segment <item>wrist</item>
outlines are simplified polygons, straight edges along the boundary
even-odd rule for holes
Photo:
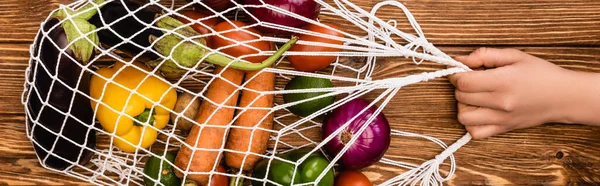
[[[561,105],[557,107],[559,117],[554,122],[572,124],[580,124],[600,126],[600,73],[578,72],[567,70],[565,77],[563,76],[566,81],[562,82],[566,85],[562,86],[564,94],[557,99],[561,99]]]

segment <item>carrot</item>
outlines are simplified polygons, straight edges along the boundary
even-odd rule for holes
[[[225,162],[230,168],[242,169],[247,171],[252,169],[260,157],[255,155],[250,155],[242,152],[251,152],[259,154],[265,154],[269,137],[269,132],[259,129],[271,129],[273,124],[273,115],[269,110],[261,109],[250,109],[253,108],[269,108],[273,107],[273,94],[260,95],[260,93],[243,89],[239,107],[243,108],[250,105],[249,109],[240,113],[234,124],[235,126],[251,127],[258,126],[257,130],[237,128],[232,128],[226,144],[226,149],[237,151],[238,152],[225,152]],[[275,73],[254,71],[255,72],[247,72],[246,77],[246,88],[257,91],[274,91]],[[246,159],[243,163],[244,157]],[[252,141],[250,139],[252,135]]]
[[[209,172],[216,169],[215,163],[219,163],[222,158],[219,150],[228,136],[225,128],[212,127],[206,126],[202,128],[198,125],[194,125],[185,141],[185,143],[193,147],[209,149],[211,151],[198,149],[194,150],[182,145],[175,160],[175,165],[180,169],[185,170],[189,167],[187,178],[195,181],[203,185],[207,184],[210,176]],[[222,77],[214,80],[209,86],[205,95],[207,100],[203,101],[200,107],[200,111],[196,117],[196,121],[201,124],[220,125],[225,126],[232,122],[235,109],[231,108],[218,108],[217,104],[221,104],[234,107],[237,103],[239,95],[238,86],[241,85],[244,75],[243,71],[228,68],[222,73]],[[223,70],[223,67],[217,66],[214,73],[217,74]],[[175,172],[178,177],[183,178],[183,173],[176,169]],[[233,83],[226,82],[224,78]],[[212,100],[215,104],[212,103],[208,100]]]

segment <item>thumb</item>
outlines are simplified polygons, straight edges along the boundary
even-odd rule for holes
[[[510,65],[515,63],[521,61],[525,60],[529,55],[521,51],[512,48],[508,49],[487,48],[483,47],[476,50],[467,56],[460,56],[455,59],[472,68],[483,68],[481,67],[490,68],[495,68]]]
[[[506,132],[506,131],[503,126],[498,125],[494,125],[490,124],[491,125],[469,125],[465,126],[467,131],[469,132],[474,139],[481,139],[490,137],[499,134]]]

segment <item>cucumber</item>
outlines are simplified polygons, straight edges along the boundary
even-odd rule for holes
[[[145,185],[148,186],[160,185],[171,186],[177,186],[181,185],[181,179],[176,176],[172,164],[174,162],[176,155],[170,152],[166,152],[165,159],[172,163],[170,164],[158,157],[152,157],[147,160],[144,167],[144,172],[147,176],[144,177]],[[160,183],[157,183],[153,180],[158,180],[160,176]],[[162,168],[160,167],[162,163]]]

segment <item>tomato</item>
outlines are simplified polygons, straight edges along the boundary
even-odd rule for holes
[[[197,32],[201,34],[207,34],[211,33],[210,27],[212,27],[218,23],[219,21],[218,17],[214,17],[209,19],[205,19],[201,21],[200,22],[206,25],[207,26],[205,26],[201,24],[193,24],[189,26],[194,29]],[[188,10],[179,12],[181,14],[192,20],[199,20],[203,18],[209,17],[209,15],[207,14],[192,10]],[[191,22],[187,19],[183,17],[177,17],[179,21],[180,21],[185,24],[187,24]],[[208,46],[211,46],[212,41],[212,37],[205,37],[206,42],[207,40]]]
[[[310,56],[292,55],[287,57],[291,64],[296,70],[301,71],[308,72],[312,72],[324,69],[336,60],[337,56]],[[298,44],[293,45],[289,51],[302,52],[339,52],[343,49],[337,48],[318,46],[314,46],[317,44],[304,45]],[[335,30],[339,30],[337,26],[327,23],[322,23],[329,26],[334,30],[327,28],[316,25],[310,25],[303,29],[307,30],[328,35],[340,37],[344,37],[343,35]],[[299,41],[303,41],[318,42],[328,44],[342,45],[343,41],[305,34],[299,35]]]
[[[213,48],[216,49],[222,47],[228,47],[219,50],[222,52],[228,54],[235,57],[238,57],[246,55],[257,54],[261,51],[267,51],[272,49],[272,43],[267,41],[258,41],[259,37],[255,35],[248,33],[249,32],[256,33],[254,34],[263,35],[257,29],[253,28],[245,28],[246,31],[239,30],[234,26],[241,27],[248,26],[244,22],[238,21],[230,21],[234,24],[225,21],[216,25],[214,29],[221,34],[214,36],[213,41]],[[267,55],[260,56],[245,56],[240,59],[255,63],[260,63],[265,60],[270,56]],[[250,46],[257,48],[258,50],[243,45],[239,42],[250,41],[248,40],[257,40],[252,42],[244,43]],[[238,42],[229,41],[228,39],[230,39]],[[222,32],[227,32],[225,33],[220,33]]]
[[[365,175],[360,172],[356,171],[347,171],[340,173],[337,177],[335,182],[335,186],[374,186],[371,182]]]
[[[229,184],[229,177],[228,177],[224,175],[213,174],[211,181],[212,182],[208,185],[211,186],[228,186]],[[224,165],[219,165],[217,168],[217,172],[224,173],[228,172],[227,171]]]

